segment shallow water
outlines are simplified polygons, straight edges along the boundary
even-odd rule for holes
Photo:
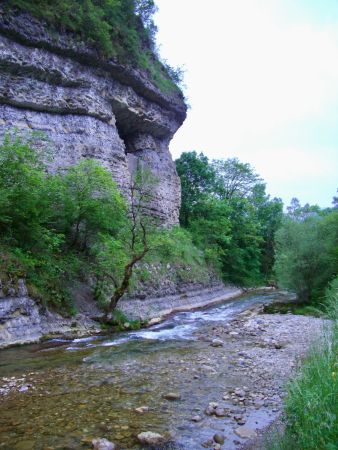
[[[248,295],[205,310],[180,313],[160,324],[144,330],[116,334],[112,336],[83,338],[70,341],[54,340],[41,344],[0,351],[0,377],[22,377],[22,383],[29,388],[24,392],[14,391],[0,400],[0,448],[11,450],[89,449],[91,438],[104,437],[119,444],[122,449],[140,449],[136,437],[138,433],[149,430],[163,434],[169,433],[173,436],[171,448],[191,450],[202,449],[201,444],[217,431],[226,430],[226,419],[216,420],[206,417],[199,423],[193,423],[190,418],[198,413],[201,417],[208,402],[220,399],[227,386],[241,385],[240,376],[225,365],[221,358],[211,352],[210,343],[203,339],[203,333],[214,326],[223,324],[254,304],[278,300],[280,295],[276,292],[270,294]],[[168,392],[179,392],[182,400],[171,402],[161,397]],[[149,407],[149,412],[141,414],[134,409],[144,405]],[[263,421],[265,412],[261,411]]]

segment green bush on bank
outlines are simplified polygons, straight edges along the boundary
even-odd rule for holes
[[[95,257],[91,251],[92,245],[105,234],[117,239],[119,231],[126,221],[126,206],[109,173],[93,160],[82,161],[65,172],[47,174],[42,153],[36,150],[32,142],[7,134],[0,148],[0,277],[6,286],[14,286],[19,278],[25,278],[30,294],[44,302],[71,310],[72,290],[77,281],[81,281],[88,273],[93,273],[95,266]]]

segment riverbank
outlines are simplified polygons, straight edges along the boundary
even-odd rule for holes
[[[214,308],[181,315],[182,323],[177,316],[151,330],[141,330],[136,336],[124,334],[110,339],[76,342],[59,347],[45,346],[7,350],[7,361],[20,360],[21,368],[17,374],[8,372],[0,381],[0,406],[4,413],[0,421],[0,448],[15,450],[23,448],[38,450],[48,447],[54,450],[61,448],[88,449],[93,438],[105,438],[117,444],[123,449],[140,449],[137,439],[139,433],[149,431],[172,437],[172,448],[192,450],[207,448],[229,450],[239,449],[255,438],[280,415],[283,407],[284,384],[290,377],[312,341],[319,334],[323,321],[315,318],[285,314],[261,314],[262,308],[256,300],[263,302],[270,294],[256,296],[255,305],[229,319],[228,308],[237,304],[237,300]],[[213,438],[217,433],[225,443],[217,445]],[[50,421],[56,421],[57,427],[50,429]],[[166,398],[171,393],[175,394],[173,401]],[[27,356],[29,364],[23,365]],[[242,303],[246,299],[242,297],[238,301]]]
[[[26,295],[18,297],[12,297],[0,298],[0,349],[12,346],[33,343],[48,339],[55,338],[73,339],[102,333],[100,324],[92,318],[97,317],[103,313],[93,300],[84,295],[77,301],[78,314],[73,317],[64,317],[45,308],[41,308],[37,303]],[[204,289],[192,289],[186,292],[175,295],[161,297],[141,299],[128,299],[120,301],[119,308],[127,317],[133,320],[140,320],[152,324],[161,322],[169,315],[181,311],[187,311],[211,306],[233,298],[239,297],[244,292],[240,288],[220,284]]]

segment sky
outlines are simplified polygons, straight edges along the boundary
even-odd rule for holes
[[[338,0],[154,0],[159,8],[154,20],[158,28],[157,40],[161,54],[171,65],[184,67],[185,94],[190,105],[187,118],[172,140],[170,147],[173,157],[177,158],[184,150],[202,152],[211,159],[236,157],[251,164],[267,183],[267,191],[271,196],[281,197],[285,204],[289,204],[292,197],[296,197],[303,203],[318,204],[323,207],[330,206],[338,187]]]

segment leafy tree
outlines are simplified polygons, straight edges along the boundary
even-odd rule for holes
[[[47,232],[45,227],[45,223],[48,219],[48,208],[46,208],[46,202],[43,194],[45,177],[41,154],[33,150],[29,141],[24,141],[18,137],[13,137],[7,134],[0,148],[0,230],[1,236],[6,237],[7,242],[29,248],[38,241],[41,246],[41,240],[36,238],[46,236]]]
[[[302,207],[297,205],[296,212],[289,213],[280,229],[276,234],[276,258],[275,269],[279,285],[295,291],[298,295],[300,300],[305,302],[316,301],[322,297],[325,288],[330,279],[337,274],[338,266],[338,213],[334,209],[328,213],[314,213],[318,208],[310,208],[310,215],[308,204],[302,211]]]
[[[64,173],[49,177],[48,189],[49,188],[53,207],[55,212],[48,224],[65,235],[67,245],[72,248],[76,248],[83,251],[89,249],[99,234],[104,234],[116,236],[121,228],[125,225],[126,205],[118,191],[115,183],[112,179],[111,174],[95,160],[83,160],[71,167]]]
[[[235,197],[244,198],[250,196],[254,187],[262,181],[260,177],[256,174],[248,163],[242,163],[236,157],[224,160],[213,160],[212,165],[217,175],[218,194],[223,198],[230,200]]]
[[[266,193],[264,184],[260,183],[253,187],[250,202],[254,208],[258,225],[259,234],[261,238],[261,273],[266,283],[274,280],[273,268],[275,257],[275,234],[282,224],[283,216],[283,201],[279,198],[275,198],[271,199]]]
[[[244,164],[235,159],[215,160],[210,163],[207,157],[202,154],[198,155],[195,151],[182,154],[176,162],[177,171],[181,179],[182,193],[182,204],[180,218],[181,225],[187,228],[191,231],[194,241],[205,253],[209,260],[217,266],[225,281],[246,285],[258,284],[271,277],[272,266],[274,259],[274,234],[280,223],[282,215],[282,202],[278,199],[270,199],[265,190],[265,186],[260,178],[253,170],[249,164]]]
[[[214,192],[215,188],[216,173],[210,165],[207,157],[201,153],[199,155],[194,151],[192,152],[184,152],[179,159],[176,160],[176,168],[181,181],[182,202],[180,212],[180,222],[182,226],[188,226],[190,220],[194,215],[195,208],[198,208],[198,204]]]
[[[125,202],[118,192],[110,174],[94,161],[83,161],[60,174],[47,174],[42,154],[34,145],[34,141],[16,136],[6,135],[0,149],[0,248],[2,256],[0,264],[0,271],[2,278],[7,279],[13,284],[17,278],[23,277],[27,279],[31,295],[45,301],[49,301],[60,306],[71,303],[71,286],[83,276],[88,276],[96,265],[95,256],[89,248],[104,235],[117,238],[127,220]]]
[[[156,220],[147,213],[147,209],[152,199],[153,188],[156,181],[152,174],[141,167],[131,177],[129,186],[128,219],[123,228],[120,229],[117,239],[111,235],[101,235],[101,242],[93,248],[98,262],[97,275],[101,283],[111,282],[113,286],[113,293],[106,308],[106,321],[110,318],[111,314],[116,308],[119,301],[128,290],[130,286],[135,266],[148,254],[151,249],[151,244],[155,230]]]

